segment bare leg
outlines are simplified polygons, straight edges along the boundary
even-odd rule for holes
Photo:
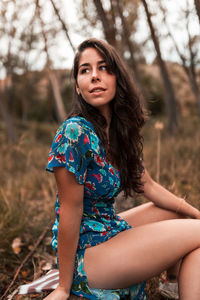
[[[181,267],[180,274],[180,290],[181,300],[189,299],[186,297],[190,295],[189,300],[199,300],[200,290],[200,220],[171,220],[153,223],[131,229],[120,233],[116,236],[102,244],[86,249],[84,263],[85,270],[88,280],[90,286],[96,288],[105,288],[107,289],[127,287],[131,285],[148,279],[160,273],[171,266],[180,259],[188,255]],[[192,292],[195,285],[195,293]]]
[[[119,215],[125,220],[133,227],[139,226],[151,223],[165,220],[176,219],[183,219],[186,217],[184,216],[176,213],[172,211],[160,208],[154,205],[152,202],[149,202],[130,209],[120,213]],[[178,277],[181,260],[179,260],[172,266],[167,270],[167,277],[170,282],[176,282],[176,281]]]
[[[183,260],[183,262],[180,271],[179,282],[180,298],[181,300],[196,299],[200,299],[200,282],[198,286],[197,285],[197,280],[200,279],[200,248],[198,248],[187,255]],[[194,264],[197,264],[199,267],[194,268]],[[196,280],[193,279],[197,278],[196,279]]]
[[[120,216],[125,220],[133,227],[139,226],[151,223],[156,222],[173,219],[182,219],[186,218],[183,215],[175,213],[175,212],[161,208],[155,206],[152,202],[148,202],[148,203],[143,204],[133,208],[127,210],[118,214]]]

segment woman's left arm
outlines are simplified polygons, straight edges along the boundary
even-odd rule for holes
[[[143,190],[144,188],[144,195],[148,200],[153,202],[156,206],[170,210],[171,210],[189,217],[197,219],[200,219],[200,212],[199,210],[188,203],[182,198],[176,196],[172,193],[153,180],[150,176],[146,169],[145,169],[142,176],[142,181],[144,185]]]

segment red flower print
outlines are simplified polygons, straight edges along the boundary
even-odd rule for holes
[[[92,207],[92,211],[99,215],[99,211],[94,207]]]
[[[55,143],[59,142],[60,138],[61,140],[62,135],[60,134],[59,134],[55,141]]]
[[[101,232],[100,234],[101,236],[105,236],[107,234],[107,230],[106,232]]]
[[[89,139],[87,135],[85,135],[84,139],[83,144],[90,143]]]
[[[91,196],[90,195],[92,194],[88,191],[86,191],[87,195]]]
[[[102,176],[99,174],[91,174],[91,176],[95,177],[100,184],[102,181]]]
[[[105,164],[104,163],[102,159],[99,155],[95,155],[94,158],[97,164],[100,166],[104,167]]]
[[[70,156],[69,160],[70,162],[74,162],[73,154],[72,153],[70,149]]]
[[[114,175],[114,171],[110,166],[109,170],[112,175]]]
[[[57,161],[58,159],[59,163],[63,163],[61,162],[66,163],[66,159],[64,155],[59,155],[61,154],[57,155],[55,156],[57,157],[55,157]]]
[[[52,155],[48,157],[48,162],[50,163],[53,159],[54,155]]]
[[[95,184],[90,182],[90,181],[86,182],[85,181],[85,185],[88,189],[92,190],[96,190],[95,185]]]
[[[102,214],[102,218],[103,216],[106,220],[110,220],[110,216],[105,214]]]

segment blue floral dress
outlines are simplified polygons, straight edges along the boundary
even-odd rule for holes
[[[72,117],[65,121],[58,129],[51,147],[48,160],[47,170],[53,172],[53,167],[64,167],[71,172],[74,173],[79,184],[84,184],[83,216],[81,221],[80,234],[75,260],[75,267],[71,291],[75,294],[90,299],[120,299],[129,294],[131,299],[146,299],[144,289],[145,283],[135,285],[127,289],[117,289],[113,290],[95,289],[89,287],[86,275],[83,268],[84,254],[86,248],[99,244],[108,240],[120,232],[131,228],[126,221],[116,214],[113,206],[115,198],[121,190],[120,175],[118,171],[107,161],[105,151],[100,140],[95,132],[93,125],[83,117]],[[58,195],[57,196],[55,207],[56,213],[56,220],[53,226],[53,235],[52,246],[57,251],[57,235],[58,231],[60,207]]]

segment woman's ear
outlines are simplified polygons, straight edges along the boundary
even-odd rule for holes
[[[80,94],[80,87],[79,89],[77,82],[76,85],[76,91],[79,96]]]

